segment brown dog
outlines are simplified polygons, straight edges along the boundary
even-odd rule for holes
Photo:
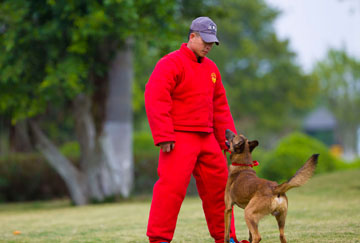
[[[284,233],[285,220],[287,215],[288,201],[285,192],[292,188],[301,186],[307,182],[313,174],[317,164],[318,154],[314,154],[296,173],[290,180],[280,185],[275,182],[256,177],[256,172],[251,168],[255,165],[252,159],[251,153],[256,146],[258,146],[258,141],[249,141],[242,135],[237,135],[228,129],[226,132],[226,138],[229,142],[228,146],[231,153],[230,158],[232,164],[229,169],[229,175],[226,187],[225,196],[225,242],[229,242],[230,227],[232,207],[235,204],[244,209],[245,209],[245,218],[249,231],[249,241],[253,243],[258,243],[261,239],[258,229],[259,220],[266,215],[271,214],[275,216],[278,223],[280,234],[280,242],[286,243],[286,239]]]

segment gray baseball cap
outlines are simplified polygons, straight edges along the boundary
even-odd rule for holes
[[[218,45],[219,45],[219,41],[217,37],[216,36],[217,31],[217,27],[215,23],[208,17],[199,17],[192,21],[192,23],[190,29],[193,31],[199,32],[200,35],[204,42],[210,43],[214,42]]]

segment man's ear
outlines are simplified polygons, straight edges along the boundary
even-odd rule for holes
[[[247,142],[249,143],[249,147],[251,153],[252,152],[254,148],[258,146],[259,144],[257,140],[255,140]]]
[[[191,34],[190,32],[189,39],[190,40],[191,40],[196,37],[197,37],[197,34],[193,32]]]

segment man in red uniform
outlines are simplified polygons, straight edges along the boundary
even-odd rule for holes
[[[192,173],[195,177],[198,191],[201,199],[209,231],[216,243],[224,242],[224,194],[228,173],[226,160],[221,150],[226,150],[225,139],[225,129],[236,130],[230,111],[219,71],[215,63],[206,57],[214,44],[219,44],[216,34],[217,30],[216,24],[209,17],[199,17],[191,23],[188,43],[182,44],[180,49],[165,56],[158,62],[146,86],[145,93],[145,106],[155,145],[161,147],[158,168],[159,179],[156,183],[153,190],[153,198],[149,218],[147,233],[150,243],[170,242],[173,236],[179,211],[187,190]],[[232,222],[232,242],[237,242],[234,230],[234,225]]]

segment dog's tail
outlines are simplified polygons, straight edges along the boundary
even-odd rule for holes
[[[297,187],[299,187],[305,184],[312,176],[315,170],[318,160],[318,158],[319,154],[313,154],[308,160],[296,173],[293,177],[286,182],[279,185],[275,188],[274,193],[275,194],[280,194],[284,193],[292,188]]]

